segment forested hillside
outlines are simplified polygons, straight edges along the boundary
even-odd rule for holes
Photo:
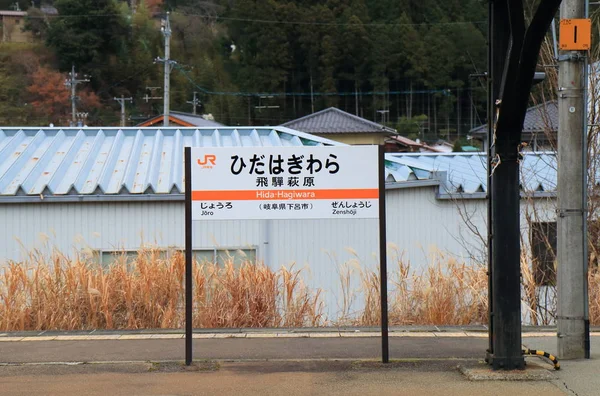
[[[152,61],[164,54],[164,42],[159,23],[169,9],[172,29],[171,58],[178,62],[171,75],[171,106],[172,110],[191,111],[192,92],[197,91],[202,105],[199,111],[212,114],[217,121],[230,125],[274,125],[332,106],[399,128],[403,134],[453,138],[467,133],[473,123],[482,122],[485,94],[480,81],[468,75],[485,71],[486,5],[479,0],[154,0],[56,0],[44,2],[58,9],[58,16],[49,16],[27,1],[20,1],[20,8],[29,12],[25,27],[35,35],[37,42],[33,44],[4,43],[0,52],[0,118],[1,124],[67,125],[70,109],[69,92],[63,83],[73,64],[79,73],[91,75],[91,82],[78,85],[79,109],[89,113],[87,123],[91,125],[117,125],[119,107],[112,97],[123,95],[135,99],[126,109],[133,125],[143,118],[162,113],[162,100],[143,97],[162,97],[163,66]],[[16,1],[0,1],[0,8],[7,9]]]

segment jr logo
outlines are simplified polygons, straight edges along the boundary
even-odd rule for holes
[[[215,164],[216,166],[216,155],[208,154],[206,155],[205,155],[203,159],[198,159],[197,162],[202,168],[212,168]]]

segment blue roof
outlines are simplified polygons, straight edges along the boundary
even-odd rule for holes
[[[389,171],[395,180],[388,176],[387,182],[404,182],[422,180],[440,180],[440,194],[470,194],[485,193],[487,189],[487,157],[485,153],[398,153],[386,155]],[[557,172],[556,155],[551,152],[543,153],[524,153],[521,163],[521,188],[526,193],[555,192],[556,188]]]
[[[84,199],[167,199],[171,197],[179,199],[184,191],[183,172],[183,146],[209,147],[214,146],[281,146],[346,145],[280,126],[276,127],[168,128],[27,128],[0,129],[0,201],[15,202],[22,198],[29,200],[69,198],[73,200]],[[436,153],[432,154],[410,153],[387,153],[386,158],[386,180],[388,187],[439,186],[439,195],[459,193],[464,195],[485,193],[486,189],[486,153]],[[527,153],[522,162],[523,190],[530,192],[553,192],[556,185],[556,159],[553,153]]]
[[[31,195],[56,196],[60,195],[153,194],[180,194],[184,192],[183,175],[183,147],[188,146],[288,146],[343,145],[337,142],[317,137],[283,127],[244,128],[224,127],[219,128],[30,128],[0,129],[0,196]]]

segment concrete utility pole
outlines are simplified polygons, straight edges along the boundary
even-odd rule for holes
[[[192,104],[193,108],[193,115],[197,115],[197,105],[198,107],[201,103],[199,99],[197,97],[197,93],[195,90],[193,93],[193,99],[192,101],[188,101],[185,103]]]
[[[589,319],[587,305],[587,239],[584,231],[586,222],[586,186],[584,182],[586,169],[584,150],[587,133],[584,120],[587,112],[585,104],[586,71],[587,63],[586,50],[566,50],[559,53],[559,71],[558,82],[559,86],[558,175],[557,244],[557,281],[558,303],[557,316],[558,356],[565,359],[589,358]],[[563,0],[560,10],[561,19],[581,19],[585,17],[584,0]],[[560,31],[561,36],[568,34],[566,28]],[[573,40],[577,42],[577,29]]]
[[[125,99],[123,95],[119,98],[114,97],[113,99],[119,103],[121,107],[121,127],[125,127],[126,122],[125,103],[127,101],[131,102],[134,100],[130,97]]]
[[[77,100],[76,92],[76,86],[80,83],[90,82],[89,77],[85,74],[83,79],[77,79],[78,75],[75,71],[74,64],[72,70],[69,74],[69,78],[65,80],[65,86],[70,87],[71,89],[71,94],[70,98],[71,102],[71,113],[72,115],[71,126],[76,126],[76,98]]]
[[[166,17],[162,22],[161,30],[165,39],[165,55],[164,59],[158,58],[154,61],[160,63],[164,63],[164,106],[163,115],[164,117],[163,126],[169,126],[170,84],[170,74],[173,67],[177,62],[170,59],[170,40],[172,31],[171,30],[169,18],[169,12],[167,12]]]

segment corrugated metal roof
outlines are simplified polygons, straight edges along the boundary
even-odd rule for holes
[[[279,146],[344,145],[339,143],[282,127],[268,128],[224,128],[88,128],[0,129],[0,196],[31,195],[50,195],[159,194],[180,193],[184,192],[183,177],[183,147],[189,146]]]
[[[334,134],[345,133],[380,133],[384,132],[394,134],[397,132],[392,129],[349,113],[343,111],[334,107],[326,109],[283,124],[282,125],[293,129],[309,133],[330,133]]]
[[[523,127],[523,132],[535,132],[552,131],[557,132],[559,123],[558,109],[558,105],[557,101],[549,101],[544,103],[528,108],[526,114]],[[471,130],[469,134],[478,135],[487,134],[487,125],[483,125]]]
[[[388,182],[398,182],[418,180],[427,180],[436,179],[440,181],[440,194],[468,194],[483,193],[487,191],[487,158],[485,153],[458,153],[436,154],[410,153],[387,154],[388,168],[394,169],[390,173],[395,180],[388,176]],[[552,153],[525,153],[521,162],[521,187],[524,192],[554,192],[556,188],[557,172],[556,156]]]
[[[345,145],[341,143],[281,127],[267,128],[241,128],[225,127],[216,128],[44,128],[0,129],[0,198],[36,197],[103,196],[107,197],[148,196],[162,196],[183,194],[183,146],[280,146]],[[398,153],[386,155],[386,181],[398,185],[440,185],[440,194],[469,194],[486,192],[486,158],[484,153],[454,153],[444,154]],[[556,160],[554,154],[526,153],[522,162],[523,190],[533,192],[553,192],[556,185]]]

